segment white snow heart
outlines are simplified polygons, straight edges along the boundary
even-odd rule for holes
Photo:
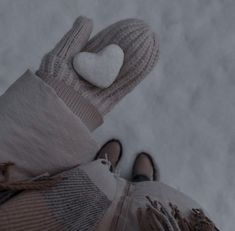
[[[87,81],[93,85],[102,88],[108,88],[116,79],[123,64],[124,58],[124,52],[118,45],[112,44],[103,49],[99,53],[81,52],[76,55],[73,60],[73,66],[76,72],[84,78]]]

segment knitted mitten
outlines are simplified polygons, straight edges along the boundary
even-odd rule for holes
[[[96,35],[88,42],[89,37],[92,30],[92,24],[91,20],[84,17],[79,17],[75,22],[70,30],[56,46],[53,50],[48,53],[43,59],[40,67],[36,74],[55,90],[56,93],[75,114],[80,117],[89,129],[93,130],[101,124],[103,120],[103,116],[106,114],[149,73],[153,68],[157,61],[159,53],[159,48],[156,36],[146,24],[142,20],[136,19],[129,19],[120,21],[108,27]],[[103,89],[97,87],[89,83],[76,73],[72,65],[73,58],[78,52],[83,51],[97,53],[109,44],[115,44],[121,47],[124,53],[124,62],[119,74],[113,84],[107,88]]]

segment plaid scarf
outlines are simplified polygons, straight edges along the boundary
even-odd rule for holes
[[[50,177],[43,175],[29,181],[9,182],[9,170],[14,164],[9,162],[0,165],[0,171],[5,177],[5,181],[0,183],[0,205],[3,204],[0,208],[0,225],[7,230],[37,230],[41,230],[43,226],[45,230],[55,229],[58,230],[94,230],[111,203],[95,185],[83,171],[78,167],[63,173],[55,177]],[[159,202],[151,200],[151,198],[147,196],[148,203],[146,208],[139,208],[137,211],[137,217],[141,231],[220,231],[215,225],[204,213],[201,209],[192,209],[188,217],[183,217],[177,206],[170,203],[171,213]],[[41,190],[39,191],[28,191],[30,190]],[[20,216],[18,209],[20,207]],[[13,197],[13,201],[9,200]],[[5,204],[8,207],[4,208]]]

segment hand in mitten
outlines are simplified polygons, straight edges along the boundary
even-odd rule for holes
[[[159,45],[156,36],[146,24],[142,20],[136,19],[129,19],[120,21],[108,27],[100,32],[89,41],[88,40],[92,30],[92,24],[91,20],[80,16],[75,22],[72,28],[62,39],[53,50],[48,53],[43,59],[40,67],[36,74],[55,90],[56,93],[64,102],[85,124],[92,131],[101,124],[105,115],[127,94],[153,69],[157,61],[159,53]],[[110,44],[115,44],[123,50],[124,54],[124,61],[116,79],[108,88],[101,88],[94,85],[87,81],[75,71],[72,63],[75,55],[82,51],[98,53]]]

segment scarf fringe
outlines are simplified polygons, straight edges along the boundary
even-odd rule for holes
[[[8,163],[1,163],[0,166],[0,172],[4,178],[4,180],[0,182],[0,192],[3,191],[12,191],[31,190],[40,190],[45,189],[49,187],[55,186],[57,183],[63,179],[63,177],[59,175],[55,177],[51,177],[43,175],[35,178],[31,180],[11,181],[10,180],[10,172],[11,168],[15,166],[15,164],[11,162],[6,162]]]
[[[169,203],[171,210],[171,214],[167,210],[160,202],[151,200],[147,195],[146,198],[150,203],[146,205],[146,208],[139,208],[137,211],[137,217],[141,231],[220,231],[215,225],[204,213],[201,209],[192,209],[190,214],[188,218],[183,217],[180,211],[176,205]]]

